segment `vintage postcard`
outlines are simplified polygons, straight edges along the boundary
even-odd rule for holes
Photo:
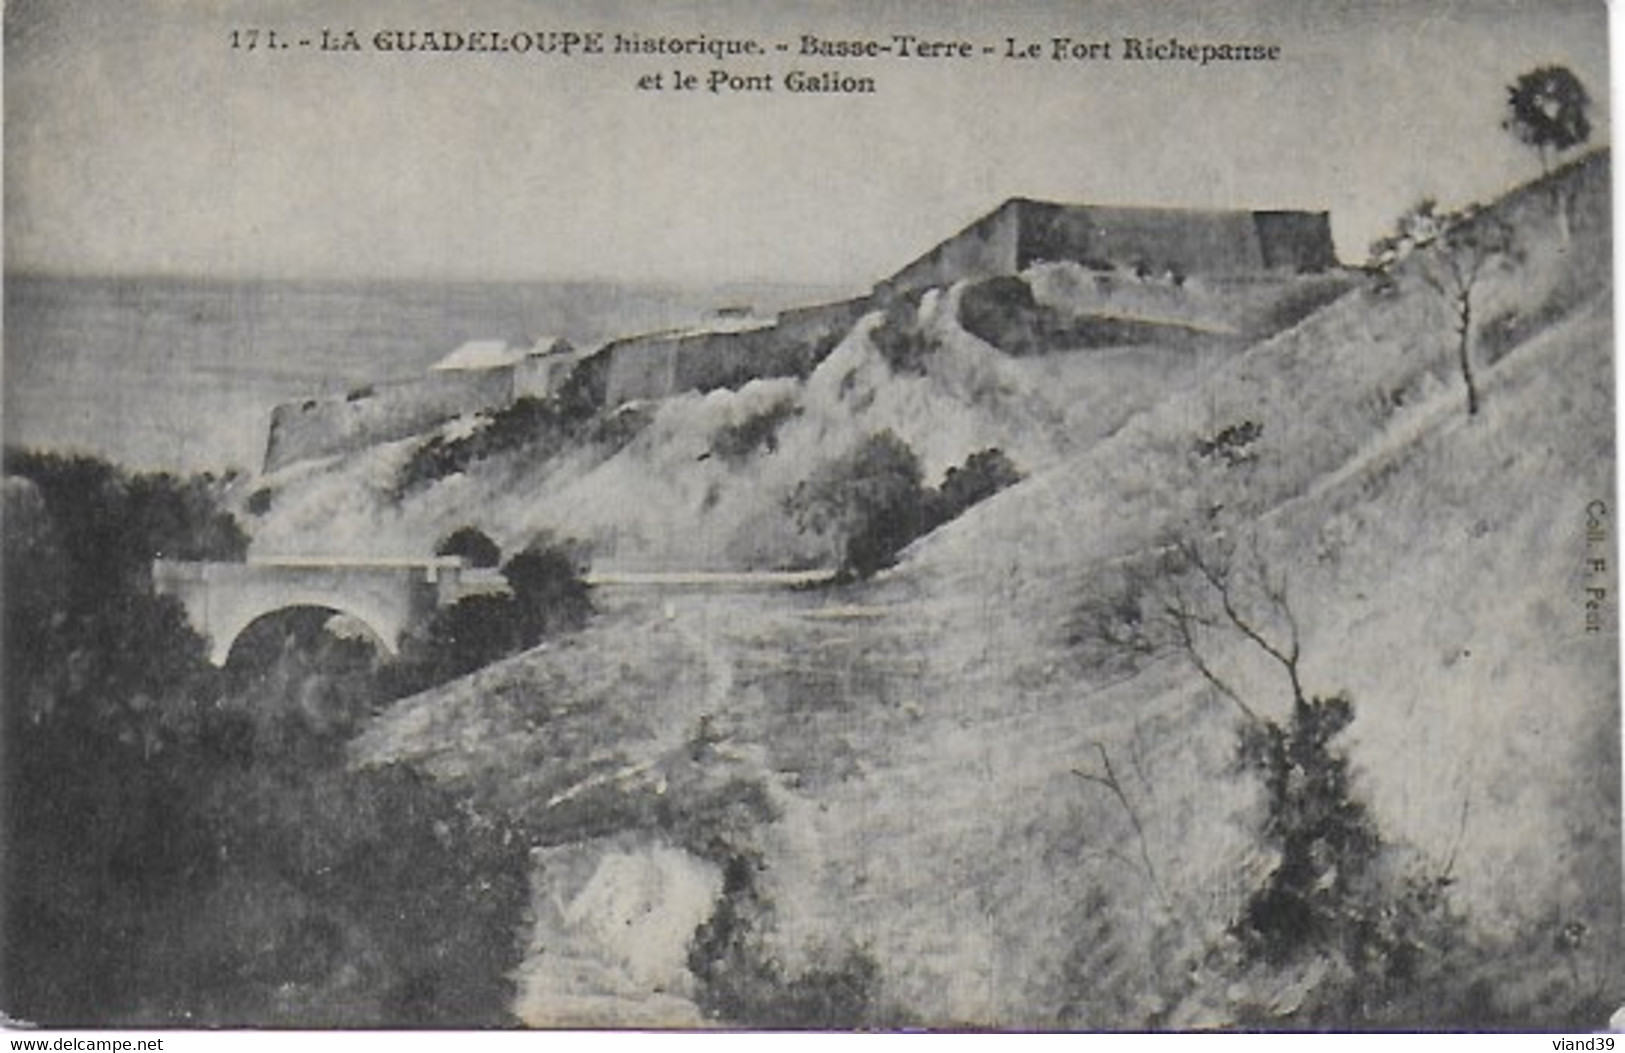
[[[1602,2],[691,0],[645,5],[606,0],[11,0],[5,6],[3,1009],[7,1021],[92,1027],[1596,1031],[1624,1005],[1609,28]]]

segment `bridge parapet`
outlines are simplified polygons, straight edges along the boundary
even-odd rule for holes
[[[506,582],[497,571],[467,567],[457,557],[336,559],[320,557],[281,556],[234,563],[158,560],[152,565],[155,591],[180,600],[194,626],[211,639],[211,660],[224,664],[237,637],[253,622],[275,611],[300,606],[321,607],[349,615],[369,626],[389,652],[394,654],[405,631],[435,608],[453,603],[469,594],[506,592]]]

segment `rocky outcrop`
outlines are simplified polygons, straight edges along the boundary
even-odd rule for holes
[[[626,836],[533,851],[533,928],[529,952],[519,974],[518,1015],[527,1025],[549,1027],[660,1027],[699,1026],[704,1022],[691,996],[694,980],[686,960],[695,929],[711,915],[722,883],[718,868],[676,847]]]

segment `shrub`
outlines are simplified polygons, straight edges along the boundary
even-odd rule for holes
[[[879,966],[865,950],[851,948],[833,965],[811,968],[797,975],[787,975],[781,963],[767,951],[764,938],[772,927],[773,905],[755,884],[762,862],[751,853],[737,853],[723,862],[723,888],[711,917],[695,930],[687,962],[698,983],[697,1001],[706,1016],[755,1028],[837,1030],[879,1026]]]
[[[832,535],[839,546],[838,575],[841,579],[866,578],[894,562],[898,553],[916,538],[957,517],[971,505],[1020,480],[1022,474],[1002,451],[994,447],[971,455],[963,466],[949,469],[940,490],[922,487],[919,460],[908,445],[889,430],[871,435],[844,457],[825,464],[809,479],[799,485],[786,504],[801,531]]]
[[[389,678],[395,685],[387,692],[393,695],[414,693],[468,674],[521,649],[514,600],[510,595],[472,595],[434,612],[423,634],[422,643],[412,640],[403,646],[399,671]]]
[[[1281,859],[1264,884],[1249,897],[1240,929],[1250,954],[1281,964],[1306,948],[1338,943],[1354,935],[1345,928],[1359,913],[1353,901],[1360,882],[1372,866],[1381,843],[1365,805],[1353,795],[1347,757],[1331,743],[1353,720],[1353,707],[1346,697],[1299,698],[1286,725],[1269,718],[1247,724],[1242,729],[1240,755],[1244,767],[1260,775],[1265,786],[1268,816],[1262,832],[1264,841],[1279,851]]]
[[[833,535],[838,547],[840,573],[848,577],[866,578],[893,562],[897,553],[920,533],[922,506],[921,466],[913,450],[890,430],[870,435],[844,456],[824,465],[795,489],[787,505],[801,530]]]
[[[1028,283],[1018,276],[998,276],[970,285],[962,291],[959,308],[959,318],[962,328],[1002,351],[1018,357],[1042,353],[1047,348],[1046,339],[1056,328],[1053,309],[1038,304]]]
[[[592,610],[588,589],[578,557],[572,546],[544,537],[533,542],[509,561],[501,570],[512,591],[520,639],[525,647],[532,646],[545,636],[582,627]]]
[[[484,532],[472,526],[463,526],[449,534],[437,544],[434,551],[437,556],[458,557],[464,559],[470,566],[478,568],[491,568],[500,565],[502,555],[500,547]]]
[[[949,468],[940,487],[926,494],[924,522],[926,532],[958,517],[963,511],[1021,480],[1024,476],[1001,449],[994,447],[971,454],[963,465]]]
[[[510,590],[505,594],[475,594],[434,612],[427,624],[403,640],[399,659],[381,671],[381,697],[400,698],[467,674],[493,662],[536,645],[548,636],[582,627],[593,610],[580,559],[571,545],[542,537],[517,554],[501,568]]]
[[[910,376],[924,375],[926,360],[936,349],[934,342],[920,328],[919,318],[920,294],[912,293],[889,302],[885,307],[881,323],[870,332],[870,342],[895,374]]]
[[[256,490],[250,495],[245,504],[246,509],[251,515],[262,516],[268,513],[272,509],[275,493],[270,487],[263,487]]]
[[[724,425],[713,434],[710,446],[710,453],[734,464],[741,463],[761,451],[776,452],[779,429],[789,420],[800,414],[801,410],[792,399],[784,398],[736,423]]]
[[[1230,467],[1256,460],[1258,455],[1252,446],[1263,435],[1263,426],[1255,421],[1249,420],[1227,426],[1211,437],[1197,438],[1193,448],[1200,458],[1221,460]]]
[[[631,441],[652,418],[647,414],[622,410],[600,411],[585,381],[573,387],[569,382],[555,395],[544,398],[526,396],[481,417],[477,426],[469,435],[449,439],[435,434],[416,447],[397,471],[393,496],[400,498],[435,481],[466,470],[478,462],[521,449],[541,447],[545,458],[561,451],[574,443],[594,443],[614,451]],[[588,378],[596,374],[582,373],[579,366],[576,372]]]

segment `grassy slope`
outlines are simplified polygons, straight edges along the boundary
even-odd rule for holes
[[[582,839],[599,816],[660,842],[681,838],[642,811],[678,786],[703,803],[706,788],[735,777],[765,785],[780,817],[748,831],[769,862],[762,880],[779,909],[774,944],[792,969],[854,943],[870,948],[889,997],[933,1024],[1194,1026],[1226,1019],[1184,972],[1188,954],[1219,933],[1272,863],[1256,846],[1257,792],[1234,772],[1234,716],[1177,657],[1128,670],[1079,642],[1080,609],[1123,559],[1188,523],[1255,521],[1270,566],[1285,573],[1304,634],[1309,687],[1351,692],[1358,717],[1348,736],[1359,782],[1385,831],[1436,870],[1452,857],[1456,899],[1484,939],[1503,941],[1506,964],[1482,966],[1501,1010],[1529,1013],[1560,1000],[1571,973],[1584,983],[1619,973],[1618,716],[1613,624],[1599,637],[1582,632],[1584,505],[1611,492],[1613,440],[1605,164],[1579,175],[1573,243],[1559,253],[1544,194],[1529,191],[1503,204],[1530,250],[1522,270],[1485,291],[1483,317],[1514,308],[1530,315],[1557,288],[1575,305],[1486,370],[1484,412],[1469,421],[1451,365],[1447,318],[1413,272],[1388,299],[1356,293],[1206,375],[1200,389],[1179,393],[923,541],[885,580],[839,593],[724,597],[684,594],[617,606],[587,633],[395,707],[361,743],[365,757],[408,757],[525,818],[547,840]],[[1245,419],[1263,424],[1256,462],[1224,470],[1195,456],[1192,442]],[[1262,709],[1285,706],[1271,675],[1237,646],[1212,655]],[[1143,845],[1120,802],[1072,770],[1100,773],[1103,748],[1144,828]],[[1589,933],[1572,962],[1553,951],[1555,933],[1577,920]],[[720,745],[699,761],[691,744],[704,714]],[[543,1002],[530,1006],[533,1022],[569,1022]],[[1297,997],[1289,987],[1258,996],[1286,1009]]]

